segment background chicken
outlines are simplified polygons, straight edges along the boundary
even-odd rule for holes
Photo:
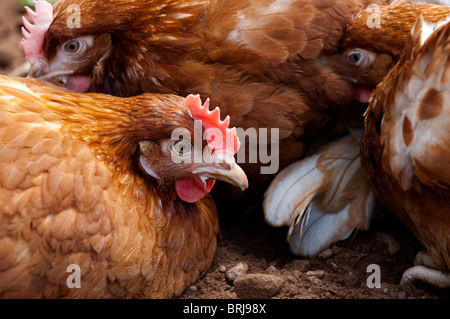
[[[216,208],[208,194],[217,177],[245,189],[247,182],[245,174],[234,161],[232,156],[238,149],[235,131],[227,128],[228,120],[220,121],[218,110],[210,113],[198,97],[190,96],[186,99],[172,95],[147,94],[131,98],[120,98],[99,94],[77,94],[35,79],[16,79],[0,76],[0,298],[7,298],[83,298],[140,297],[155,298],[168,297],[179,294],[207,271],[215,251],[218,226]],[[175,128],[183,128],[194,136],[195,132],[194,119],[201,119],[205,130],[216,129],[225,137],[234,141],[221,147],[218,133],[208,133],[208,142],[198,145],[186,138],[180,139],[171,135]],[[67,266],[77,264],[81,271],[81,288],[68,288],[66,281],[69,275]],[[174,164],[175,159],[184,160],[179,164]],[[201,161],[194,160],[199,153]]]
[[[433,5],[405,5],[404,1],[397,1],[391,5],[382,7],[372,6],[358,14],[357,18],[346,30],[339,44],[340,52],[326,56],[323,62],[329,65],[354,86],[354,102],[349,104],[353,108],[352,112],[341,114],[342,123],[352,134],[329,143],[315,151],[311,150],[305,158],[289,166],[274,179],[265,195],[264,206],[265,219],[271,226],[289,226],[287,239],[292,253],[301,256],[313,256],[337,241],[345,239],[355,230],[368,230],[375,207],[375,200],[360,162],[359,147],[363,124],[363,113],[375,87],[379,84],[401,57],[401,53],[414,22],[422,14],[434,21],[446,18],[450,12],[450,8]],[[379,21],[379,26],[373,25]]]
[[[419,254],[416,259],[416,263],[420,264],[406,271],[403,277],[403,282],[419,278],[441,287],[450,287],[450,193],[448,188],[450,184],[449,147],[449,133],[450,111],[448,102],[450,91],[449,87],[450,77],[450,24],[445,21],[429,24],[420,18],[413,30],[400,63],[395,67],[378,87],[365,116],[365,132],[362,142],[362,161],[378,198],[408,226],[424,246],[426,253]]]
[[[323,57],[336,51],[337,44],[345,28],[361,8],[372,1],[267,0],[255,1],[246,0],[180,1],[87,1],[63,0],[55,4],[53,16],[38,5],[37,12],[42,21],[35,19],[35,24],[43,26],[40,30],[26,23],[24,48],[28,59],[32,64],[29,75],[62,83],[71,90],[100,92],[123,96],[135,95],[142,92],[175,93],[184,96],[191,92],[198,93],[220,107],[223,113],[231,116],[231,124],[244,130],[268,128],[267,142],[259,141],[255,145],[245,138],[240,139],[246,142],[242,150],[247,155],[242,166],[249,177],[251,188],[243,194],[246,205],[253,197],[259,207],[262,196],[274,174],[261,174],[261,168],[270,165],[257,156],[257,163],[251,163],[248,154],[251,150],[274,150],[279,170],[303,156],[309,144],[319,136],[328,134],[328,129],[333,125],[334,115],[347,112],[353,93],[352,85],[328,66],[321,62]],[[78,4],[82,15],[80,27],[69,28],[66,21],[73,21],[73,12],[67,8],[73,4]],[[279,136],[271,136],[271,128],[279,128]],[[218,195],[225,193],[216,188]]]
[[[405,1],[394,1],[391,5],[371,8],[362,11],[347,29],[340,42],[338,54],[328,56],[327,61],[336,71],[353,83],[356,100],[364,103],[368,102],[372,92],[402,56],[404,47],[412,28],[421,14],[426,21],[433,23],[447,18],[450,13],[450,7],[430,4],[405,4]]]

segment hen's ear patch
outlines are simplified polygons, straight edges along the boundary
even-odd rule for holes
[[[24,17],[22,17],[24,27],[21,28],[24,38],[22,41],[22,45],[26,59],[29,63],[33,64],[42,52],[42,46],[44,41],[44,37],[53,20],[53,8],[51,4],[45,1],[33,1],[36,11],[31,10],[29,7],[25,7],[26,12],[34,24],[32,24]]]
[[[146,156],[141,155],[139,159],[142,167],[145,171],[148,174],[156,179],[160,179],[159,175],[157,174],[156,173],[151,165],[150,165],[145,157]]]

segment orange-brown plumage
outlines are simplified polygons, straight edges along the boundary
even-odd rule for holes
[[[449,96],[450,23],[434,30],[437,25],[425,23],[421,18],[413,29],[400,62],[377,88],[365,116],[365,132],[361,147],[362,161],[374,190],[379,199],[406,225],[410,228],[424,246],[427,254],[419,254],[416,260],[416,266],[406,271],[403,277],[403,282],[415,279],[422,279],[440,287],[450,287],[450,195],[449,136],[450,111],[448,102]]]
[[[363,10],[347,29],[345,36],[341,39],[341,44],[345,49],[358,47],[373,51],[376,53],[388,53],[398,60],[402,55],[404,46],[408,38],[410,31],[421,14],[427,22],[434,23],[440,20],[447,18],[450,13],[450,7],[430,4],[415,4],[411,5],[403,5],[379,6],[379,12],[374,10]],[[378,18],[379,25],[375,25]]]
[[[184,98],[172,95],[147,94],[130,98],[122,98],[99,94],[77,94],[39,80],[0,77],[0,298],[162,298],[177,295],[207,271],[215,251],[218,223],[215,205],[209,195],[193,203],[186,203],[180,199],[174,185],[178,180],[201,176],[219,178],[227,175],[227,181],[238,180],[245,183],[245,174],[232,163],[213,160],[208,163],[173,163],[170,153],[174,150],[170,135],[175,128],[184,128],[194,134],[194,122]],[[66,268],[73,264],[79,265],[81,272],[81,288],[69,288],[66,281],[71,273]],[[153,166],[159,180],[147,174],[149,166]],[[194,173],[202,168],[205,173]]]

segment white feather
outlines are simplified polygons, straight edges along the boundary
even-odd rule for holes
[[[348,206],[337,214],[330,215],[322,212],[321,210],[317,208],[314,201],[308,206],[308,207],[302,219],[305,223],[296,223],[292,230],[288,240],[290,244],[290,249],[293,254],[301,256],[311,256],[315,255],[323,249],[335,242],[346,239],[353,231],[353,229],[342,228],[341,225],[348,223]],[[329,234],[325,236],[324,234]]]
[[[450,15],[445,19],[443,19],[433,23],[429,23],[425,21],[423,21],[422,25],[420,41],[420,45],[423,46],[427,39],[433,34],[436,29],[450,21]]]
[[[271,226],[289,226],[288,237],[287,237],[292,253],[301,256],[313,256],[328,246],[349,236],[355,228],[362,229],[368,229],[375,204],[375,198],[363,173],[359,157],[359,142],[350,135],[326,145],[310,156],[286,168],[274,179],[266,193],[263,207],[266,220]]]
[[[314,197],[322,182],[322,173],[317,170],[316,163],[319,155],[315,155],[293,164],[288,167],[278,174],[274,180],[266,193],[264,203],[265,218],[268,223],[273,226],[279,226],[288,225],[293,223],[297,215],[304,211]]]

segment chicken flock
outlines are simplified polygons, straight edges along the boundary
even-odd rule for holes
[[[417,265],[406,271],[401,282],[420,279],[442,288],[450,288],[450,162],[449,133],[450,107],[444,100],[450,97],[450,7],[397,0],[390,4],[381,0],[92,0],[60,0],[53,6],[44,1],[34,1],[34,10],[26,8],[30,21],[23,18],[23,49],[30,68],[27,78],[0,76],[0,298],[169,298],[179,295],[207,271],[213,259],[220,227],[218,215],[232,208],[259,207],[270,226],[289,226],[287,238],[292,254],[304,257],[312,256],[357,230],[368,230],[378,200],[410,228],[425,248],[416,258]],[[78,265],[81,276],[79,289],[68,288],[68,268]]]

